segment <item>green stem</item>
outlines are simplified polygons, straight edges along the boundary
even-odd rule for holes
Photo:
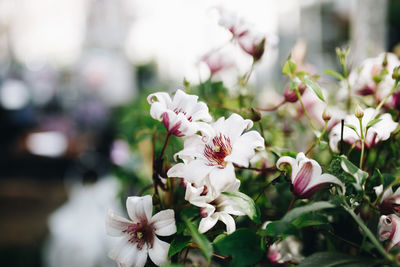
[[[375,247],[384,258],[390,261],[394,261],[395,260],[391,255],[387,253],[381,244],[376,238],[375,236],[363,222],[354,212],[350,207],[344,206],[343,206],[348,213],[350,214],[360,227],[363,231],[364,233],[370,240],[374,245]]]
[[[294,89],[298,98],[304,113],[311,126],[314,129],[312,130],[316,130],[315,126],[314,126],[310,117],[307,111],[301,98],[301,95],[298,88],[297,89],[297,85]]]
[[[388,99],[396,90],[398,86],[399,81],[396,80],[395,84],[394,85],[391,90],[385,97],[378,105],[375,112],[377,113],[383,105]],[[373,119],[375,117],[374,115]]]
[[[306,155],[311,152],[314,147],[318,144],[325,133],[327,129],[328,121],[325,121],[325,125],[321,134],[320,135],[315,141],[312,145],[307,151],[305,154]]]
[[[361,153],[360,157],[359,168],[362,170],[364,154],[365,142],[362,123],[362,118],[359,118],[360,127],[361,137]]]

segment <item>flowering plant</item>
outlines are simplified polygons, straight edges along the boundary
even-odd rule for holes
[[[144,266],[148,253],[153,264],[160,265],[169,261],[173,264],[194,265],[212,262],[223,265],[229,263],[234,266],[293,264],[301,266],[333,266],[359,264],[369,266],[398,265],[400,244],[399,220],[400,150],[398,97],[400,76],[400,63],[395,55],[387,53],[365,61],[360,66],[350,70],[347,61],[348,50],[336,49],[341,71],[326,70],[321,78],[291,57],[283,64],[282,71],[286,83],[274,105],[265,105],[266,99],[275,97],[276,93],[269,91],[261,94],[252,90],[248,83],[253,70],[262,59],[271,37],[254,32],[249,26],[234,16],[221,10],[220,24],[232,34],[231,42],[253,61],[248,72],[241,74],[236,87],[228,90],[216,74],[226,65],[209,61],[210,75],[208,80],[195,85],[185,81],[183,88],[169,94],[165,92],[145,93],[124,112],[120,134],[131,144],[133,160],[119,166],[116,171],[126,186],[125,194],[135,194],[139,196],[127,198],[127,208],[131,222],[110,211],[106,219],[108,234],[122,237],[121,244],[110,253],[110,257],[123,266]],[[152,217],[152,204],[158,213]],[[325,89],[319,84],[331,84]]]

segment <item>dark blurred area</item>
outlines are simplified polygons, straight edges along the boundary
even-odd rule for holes
[[[159,84],[159,62],[136,62],[127,54],[126,41],[132,26],[141,15],[130,11],[127,6],[134,7],[138,1],[108,1],[104,0],[80,1],[60,1],[59,6],[50,0],[26,1],[0,0],[0,198],[0,266],[50,266],[62,256],[49,256],[50,260],[45,261],[44,253],[52,253],[44,249],[48,245],[49,227],[49,216],[75,196],[81,195],[80,189],[71,185],[90,185],[113,172],[113,167],[119,160],[110,156],[118,138],[115,115],[119,108],[130,104],[139,95],[148,88],[155,90]],[[349,37],[350,16],[344,10],[351,7],[342,0],[339,4],[326,0],[322,5],[316,1],[309,1],[309,5],[296,7],[306,15],[310,12],[319,15],[321,34],[317,36],[321,51],[319,61],[324,61],[322,55],[327,54],[334,58],[334,47],[344,44]],[[387,2],[387,23],[388,37],[386,48],[400,53],[400,47],[396,47],[400,40],[400,2],[392,0]],[[281,40],[288,40],[289,44],[284,44],[279,56],[286,59],[288,47],[294,45],[298,33],[277,32]],[[111,262],[93,261],[92,266],[106,266]],[[164,84],[175,84],[168,79]],[[65,262],[56,266],[69,266]],[[317,14],[313,11],[314,6],[318,8]],[[74,251],[65,249],[66,254]],[[312,35],[305,30],[305,36]],[[311,44],[310,54],[314,53]],[[100,220],[101,228],[105,222]],[[99,247],[99,251],[108,251]],[[95,192],[103,192],[102,188]]]

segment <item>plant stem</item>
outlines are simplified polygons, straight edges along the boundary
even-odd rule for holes
[[[380,243],[376,238],[375,236],[369,229],[362,221],[354,212],[351,208],[347,206],[343,206],[346,211],[350,214],[360,227],[366,235],[374,245],[375,247],[384,258],[390,261],[394,261],[395,259],[389,254],[388,254]]]
[[[292,208],[294,204],[297,199],[297,197],[293,195],[293,197],[289,205],[287,212],[289,212]]]
[[[311,127],[314,129],[312,130],[316,130],[315,126],[314,126],[310,117],[307,111],[301,98],[301,95],[298,88],[296,86],[294,89],[301,105],[302,109],[304,113],[304,114],[309,122]]]
[[[162,158],[164,153],[170,137],[171,135],[172,134],[168,132],[168,133],[163,146],[160,154],[158,158],[160,161]]]
[[[363,162],[364,152],[365,144],[365,140],[363,130],[362,122],[362,118],[359,118],[360,127],[361,137],[361,153],[360,158],[359,167],[362,171]]]
[[[328,122],[329,121],[325,121],[325,125],[321,134],[320,135],[311,146],[307,151],[305,154],[306,155],[311,152],[314,147],[318,144],[325,133],[327,128]]]
[[[378,105],[375,112],[376,114],[377,112],[378,113],[380,109],[383,105],[388,99],[396,90],[398,85],[398,81],[397,79],[394,85],[391,90],[385,97]],[[376,115],[375,113],[375,115],[374,117],[373,115],[373,119]]]

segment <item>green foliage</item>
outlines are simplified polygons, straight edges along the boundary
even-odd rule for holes
[[[199,247],[208,262],[212,261],[211,260],[211,257],[213,253],[213,248],[211,244],[208,240],[205,235],[199,233],[196,225],[186,217],[182,217],[182,218],[186,225],[191,235],[193,240]]]
[[[322,266],[327,267],[342,266],[351,267],[362,266],[366,267],[371,266],[377,266],[377,262],[372,259],[364,258],[350,255],[342,253],[331,251],[327,251],[325,252],[318,252],[313,254],[305,259],[297,266],[300,267],[320,267]]]
[[[232,257],[231,266],[248,266],[256,263],[263,257],[264,251],[260,247],[260,239],[255,232],[249,229],[243,228],[244,229],[239,229],[233,233],[221,239],[214,243],[217,252],[223,255],[229,255]]]
[[[291,77],[295,72],[297,68],[297,66],[292,60],[288,59],[285,63],[282,68],[282,74],[287,75]]]
[[[240,192],[223,192],[222,194],[226,195],[227,196],[245,213],[249,218],[257,223],[261,223],[260,218],[260,211],[258,207],[255,203],[252,198],[251,198],[245,194]]]
[[[344,156],[342,154],[341,159],[341,166],[345,172],[351,175],[355,180],[356,181],[352,183],[358,192],[362,190],[362,186],[367,178],[368,178],[368,173],[364,171],[361,170],[352,163]]]
[[[177,235],[172,241],[168,252],[168,257],[171,257],[182,250],[183,249],[190,243],[191,239],[191,237],[189,236],[181,236]]]
[[[325,102],[324,95],[323,97],[322,91],[319,85],[314,81],[306,77],[303,80],[304,83],[312,89],[319,99]]]

